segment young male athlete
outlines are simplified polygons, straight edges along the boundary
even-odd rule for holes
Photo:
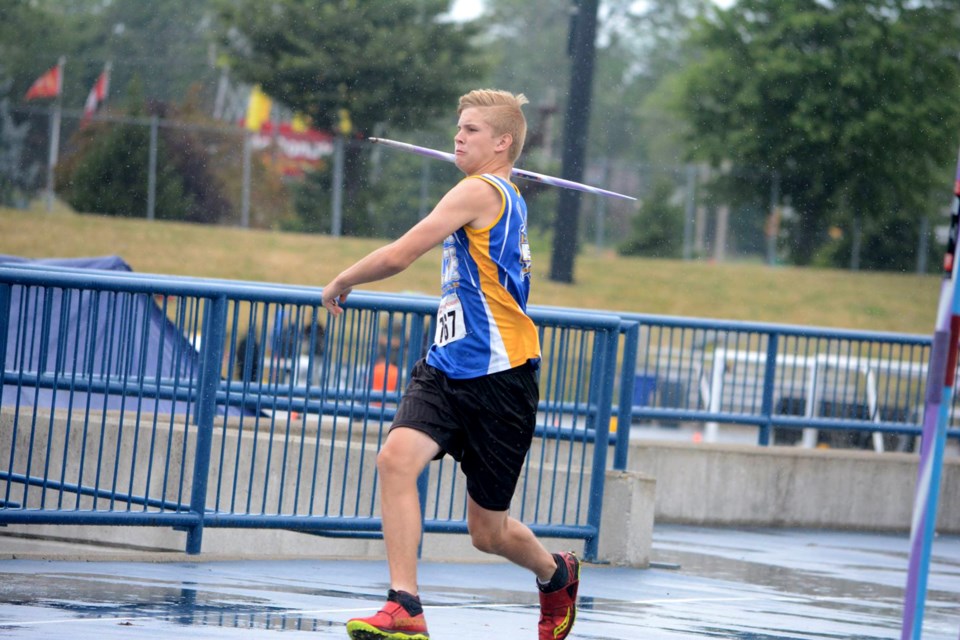
[[[431,248],[443,243],[441,299],[434,342],[425,359],[417,362],[377,461],[380,477],[382,524],[391,583],[385,606],[374,616],[349,620],[347,630],[353,640],[426,640],[429,636],[418,593],[417,556],[422,530],[417,478],[430,461],[449,454],[459,461],[468,483],[467,523],[473,545],[482,551],[497,554],[535,573],[540,593],[539,640],[562,640],[568,636],[575,618],[580,566],[574,554],[550,554],[526,525],[508,515],[509,506],[534,431],[539,394],[537,374],[541,355],[537,329],[525,311],[529,293],[531,259],[526,227],[526,204],[510,180],[512,167],[522,149],[527,128],[522,108],[526,97],[496,90],[475,90],[459,98],[454,164],[467,176],[445,194],[430,214],[397,240],[374,251],[344,271],[323,288],[323,305],[335,316],[355,286],[398,274]]]

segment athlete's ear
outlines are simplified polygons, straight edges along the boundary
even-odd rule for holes
[[[512,134],[506,133],[501,135],[499,140],[495,148],[498,151],[505,151],[509,149],[512,145],[513,141]]]

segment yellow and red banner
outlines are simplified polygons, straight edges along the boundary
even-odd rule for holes
[[[265,161],[276,167],[282,175],[289,177],[300,177],[306,172],[320,167],[326,157],[333,153],[334,137],[331,133],[321,131],[311,128],[305,118],[298,114],[294,114],[289,122],[276,123],[270,118],[273,111],[273,100],[257,85],[251,91],[247,104],[246,113],[241,125],[253,133],[252,138],[253,149],[260,151],[275,150]]]
[[[265,151],[273,147],[276,152],[267,160],[278,169],[282,175],[289,177],[300,177],[306,172],[322,166],[325,158],[332,155],[334,147],[334,136],[330,133],[309,128],[301,129],[293,123],[282,123],[275,125],[268,121],[252,136],[253,149]]]

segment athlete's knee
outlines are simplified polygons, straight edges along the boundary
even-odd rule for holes
[[[498,554],[502,546],[500,543],[501,538],[497,535],[492,535],[487,532],[471,532],[471,542],[476,549],[482,552],[492,554]]]
[[[420,474],[416,466],[416,461],[412,459],[403,449],[389,446],[389,444],[385,444],[377,454],[377,468],[381,478],[388,478],[399,479],[408,476],[414,479]]]
[[[500,554],[503,548],[503,544],[505,531],[501,526],[494,527],[472,524],[468,524],[468,529],[473,546],[480,551],[492,554]]]
[[[376,462],[377,468],[381,476],[388,475],[394,475],[404,467],[400,455],[388,446],[385,446],[378,451]]]

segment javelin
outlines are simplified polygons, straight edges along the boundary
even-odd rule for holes
[[[512,168],[512,175],[527,180],[539,182],[549,185],[605,196],[635,201],[634,197],[580,183],[517,168]],[[377,143],[392,147],[415,154],[452,163],[456,160],[454,154],[379,137],[369,137],[368,140],[373,143]]]

